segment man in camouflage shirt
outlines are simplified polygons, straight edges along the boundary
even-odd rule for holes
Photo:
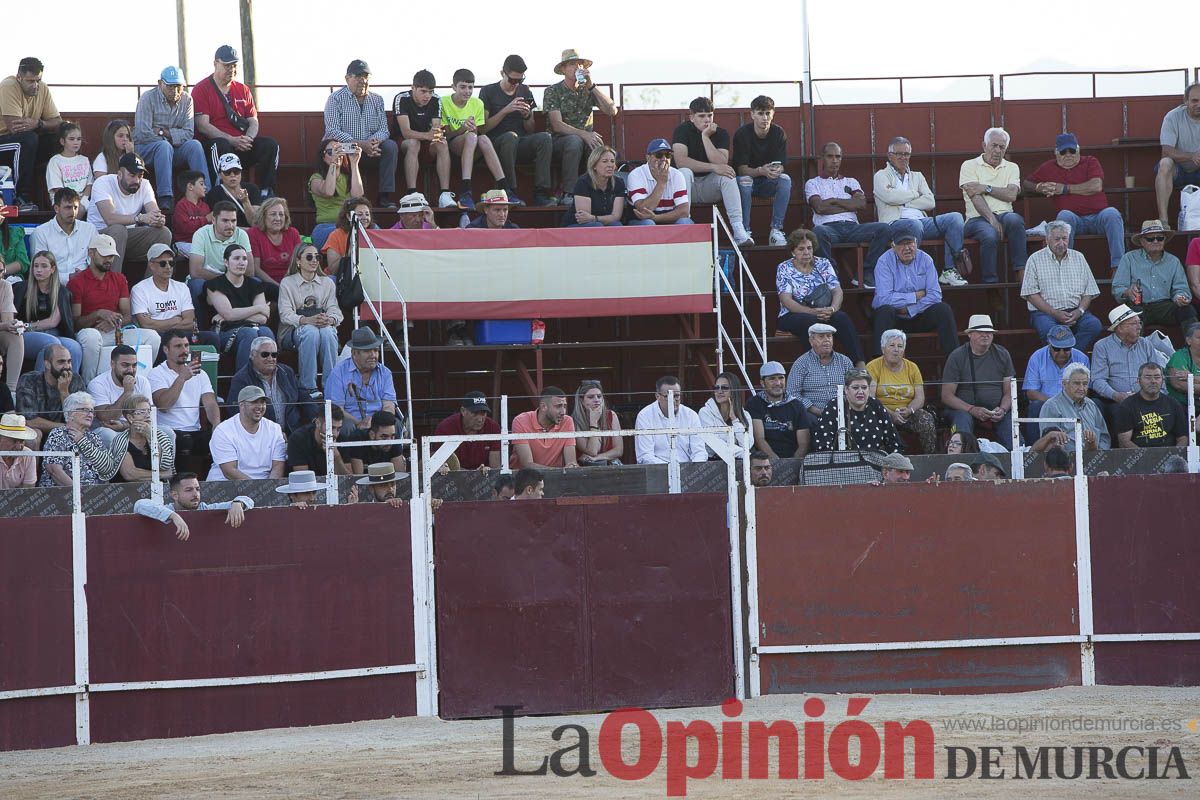
[[[616,116],[616,107],[613,101],[593,83],[589,70],[593,62],[583,58],[572,48],[562,51],[562,58],[553,71],[563,76],[563,81],[548,87],[544,92],[543,108],[547,115],[548,127],[553,135],[553,155],[561,158],[562,185],[564,189],[563,204],[569,204],[579,175],[581,159],[592,150],[604,144],[603,136],[592,130],[594,108],[611,117]],[[582,83],[576,79],[582,73]]]

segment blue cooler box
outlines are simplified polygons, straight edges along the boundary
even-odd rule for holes
[[[474,323],[474,339],[477,345],[531,344],[532,338],[532,319],[511,319],[509,320],[479,320]]]

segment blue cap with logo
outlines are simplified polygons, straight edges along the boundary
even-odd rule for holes
[[[217,49],[213,59],[219,61],[225,64],[232,64],[240,62],[239,55],[237,50],[231,45],[223,45]]]
[[[1061,349],[1072,348],[1076,345],[1076,340],[1070,328],[1064,325],[1055,325],[1048,331],[1047,338],[1047,342],[1051,347]]]
[[[650,141],[647,147],[646,153],[649,155],[664,151],[669,152],[672,150],[671,144],[664,138],[657,138]]]
[[[1063,133],[1056,136],[1055,152],[1061,152],[1066,149],[1071,148],[1077,150],[1079,147],[1077,137],[1072,133]]]
[[[179,67],[172,65],[163,69],[160,75],[160,78],[164,84],[171,85],[181,85],[185,83],[183,73]]]

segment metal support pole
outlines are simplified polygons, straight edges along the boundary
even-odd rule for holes
[[[1019,415],[1017,411],[1018,407],[1018,391],[1017,382],[1014,377],[1010,382],[1010,398],[1011,402],[1010,411],[1012,446],[1010,454],[1010,474],[1014,480],[1024,478],[1024,451],[1021,445]]]
[[[151,466],[150,498],[153,502],[161,504],[163,500],[163,489],[161,473],[160,454],[158,444],[158,431],[157,408],[151,405],[149,410],[150,414],[150,429],[149,438],[150,442]]]
[[[843,451],[847,449],[847,439],[844,385],[838,385],[836,397],[837,407],[837,451]]]
[[[1197,443],[1195,389],[1195,375],[1189,372],[1187,379],[1189,442],[1187,450],[1188,472],[1194,474],[1200,472],[1200,447]]]
[[[668,488],[670,494],[677,494],[681,493],[680,467],[676,447],[676,434],[672,433],[668,435],[669,454],[668,461]],[[668,390],[668,428],[677,428],[677,422],[675,410],[675,394],[674,390]]]
[[[510,461],[510,443],[508,437],[501,438],[501,464],[500,469],[502,474],[511,474]],[[509,417],[508,412],[508,395],[502,394],[500,400],[500,421],[501,433],[505,434],[509,433],[508,421]]]
[[[332,402],[327,398],[324,403],[324,412],[322,422],[324,429],[324,446],[326,466],[326,482],[327,504],[332,505],[339,505],[339,496],[338,477],[335,471],[335,456],[333,444],[332,421]]]
[[[87,686],[90,680],[89,653],[89,631],[86,589],[87,574],[86,521],[82,506],[81,489],[81,459],[77,452],[71,455],[72,463],[72,512],[71,521],[72,543],[72,577],[73,591],[74,677],[76,686],[81,688],[76,694],[75,712],[77,745],[90,744],[90,707]]]

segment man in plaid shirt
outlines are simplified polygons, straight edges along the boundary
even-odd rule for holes
[[[370,70],[365,61],[356,58],[348,65],[345,78],[347,86],[329,95],[324,108],[325,138],[361,148],[364,160],[377,160],[379,168],[379,184],[378,207],[396,210],[397,204],[390,198],[394,192],[399,149],[397,143],[390,138],[385,108],[382,97],[369,91]]]
[[[1100,293],[1091,269],[1082,253],[1067,247],[1072,228],[1065,222],[1057,220],[1047,224],[1046,247],[1030,256],[1026,265],[1020,292],[1023,299],[1027,301],[1032,323],[1044,344],[1051,327],[1062,324],[1074,331],[1077,349],[1086,352],[1101,332],[1102,326],[1099,320],[1087,310],[1091,302]]]

